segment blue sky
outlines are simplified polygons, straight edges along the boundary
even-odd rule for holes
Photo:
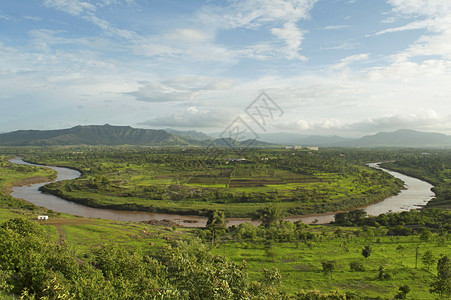
[[[161,128],[196,129],[206,132],[221,132],[239,115],[252,126],[252,121],[245,113],[245,108],[264,90],[285,113],[268,121],[264,130],[271,132],[297,132],[303,134],[341,135],[350,137],[403,128],[451,133],[451,0],[250,0],[232,1],[134,0],[2,0],[0,7],[0,132],[24,129],[53,129],[92,124],[128,125],[144,128]]]

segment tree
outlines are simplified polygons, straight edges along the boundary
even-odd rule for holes
[[[284,212],[277,206],[273,205],[262,209],[257,210],[256,213],[255,217],[252,219],[261,220],[263,226],[268,227],[273,224],[277,224],[283,219],[285,215]]]
[[[252,223],[246,222],[245,223],[241,223],[238,227],[236,231],[236,236],[237,234],[238,239],[243,240],[241,239],[250,240],[252,241],[256,238],[257,234],[257,229]]]
[[[385,279],[390,279],[391,277],[391,275],[385,271],[385,268],[381,265],[379,269],[378,278],[382,280]]]
[[[440,258],[437,264],[437,276],[435,281],[431,285],[430,292],[439,294],[442,297],[446,296],[449,300],[451,292],[451,261],[449,257],[445,255]]]
[[[431,239],[432,235],[431,231],[428,229],[423,229],[420,235],[420,240],[423,242],[427,242]]]
[[[430,250],[429,250],[425,252],[421,258],[421,259],[423,263],[427,268],[429,270],[430,267],[436,260],[433,254]]]
[[[336,268],[337,264],[335,260],[324,260],[320,263],[322,264],[323,271],[325,275],[329,275],[330,274],[332,280],[332,273]]]
[[[371,254],[372,253],[372,249],[371,246],[368,245],[366,246],[362,249],[362,256],[363,256],[367,259]]]
[[[357,224],[361,223],[363,219],[367,217],[367,212],[362,209],[357,209],[349,212],[348,215],[349,220],[354,224]]]
[[[212,243],[214,244],[216,240],[216,236],[218,232],[225,231],[227,227],[227,220],[223,211],[217,211],[215,210],[210,212],[209,216],[207,221],[206,228],[211,230],[212,232]]]
[[[357,261],[353,261],[351,262],[350,263],[350,269],[353,271],[361,272],[365,271],[365,269],[362,263]]]
[[[265,252],[268,257],[270,257],[273,263],[275,262],[275,257],[277,256],[277,252],[272,241],[269,241],[265,246]]]
[[[410,291],[410,287],[407,285],[402,285],[404,286],[400,286],[399,289],[398,293],[396,294],[394,299],[406,299],[407,295]]]

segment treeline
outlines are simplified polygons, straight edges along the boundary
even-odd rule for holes
[[[413,234],[416,231],[420,231],[425,228],[443,233],[451,233],[451,212],[438,209],[417,210],[413,210],[396,213],[391,213],[381,214],[377,216],[368,216],[365,211],[360,209],[348,212],[344,212],[335,214],[335,224],[345,226],[371,226],[376,227],[383,226],[391,228],[395,227],[401,232],[409,232]],[[400,229],[406,228],[403,230]]]

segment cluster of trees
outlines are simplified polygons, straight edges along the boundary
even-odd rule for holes
[[[283,221],[285,213],[276,206],[269,206],[264,208],[257,210],[254,216],[254,220],[262,222],[259,226],[255,226],[251,223],[247,222],[227,228],[227,220],[223,212],[219,211],[211,211],[205,229],[199,229],[196,234],[205,241],[211,241],[213,245],[219,239],[227,234],[227,238],[238,241],[246,241],[266,244],[267,248],[271,248],[271,243],[276,242],[307,242],[316,240],[317,235],[307,230],[309,226],[300,222],[295,223],[288,221]]]
[[[253,281],[248,278],[245,261],[240,265],[228,261],[223,257],[210,254],[204,244],[197,239],[186,241],[178,241],[171,245],[166,245],[157,252],[152,254],[133,249],[126,249],[117,245],[104,245],[94,250],[89,260],[81,262],[68,247],[50,242],[47,235],[39,224],[20,218],[15,218],[0,224],[0,290],[17,295],[21,295],[26,299],[276,299],[282,297],[279,288],[281,277],[277,270],[263,270],[261,280]]]
[[[368,216],[364,210],[359,209],[348,212],[344,212],[335,214],[335,224],[343,226],[372,226],[376,227],[381,226],[385,226],[391,229],[392,235],[409,235],[417,232],[421,232],[425,228],[442,233],[451,232],[451,211],[447,211],[439,209],[415,210],[405,211],[398,213],[391,213],[381,214],[377,216]]]

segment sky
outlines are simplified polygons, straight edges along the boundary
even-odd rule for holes
[[[308,135],[335,135],[354,137],[406,128],[451,134],[451,0],[189,0],[1,0],[0,8],[0,132],[28,129],[57,129],[96,124],[127,125],[138,128],[172,128],[184,130],[194,129],[208,133],[222,131],[238,120],[257,132],[290,132]]]

